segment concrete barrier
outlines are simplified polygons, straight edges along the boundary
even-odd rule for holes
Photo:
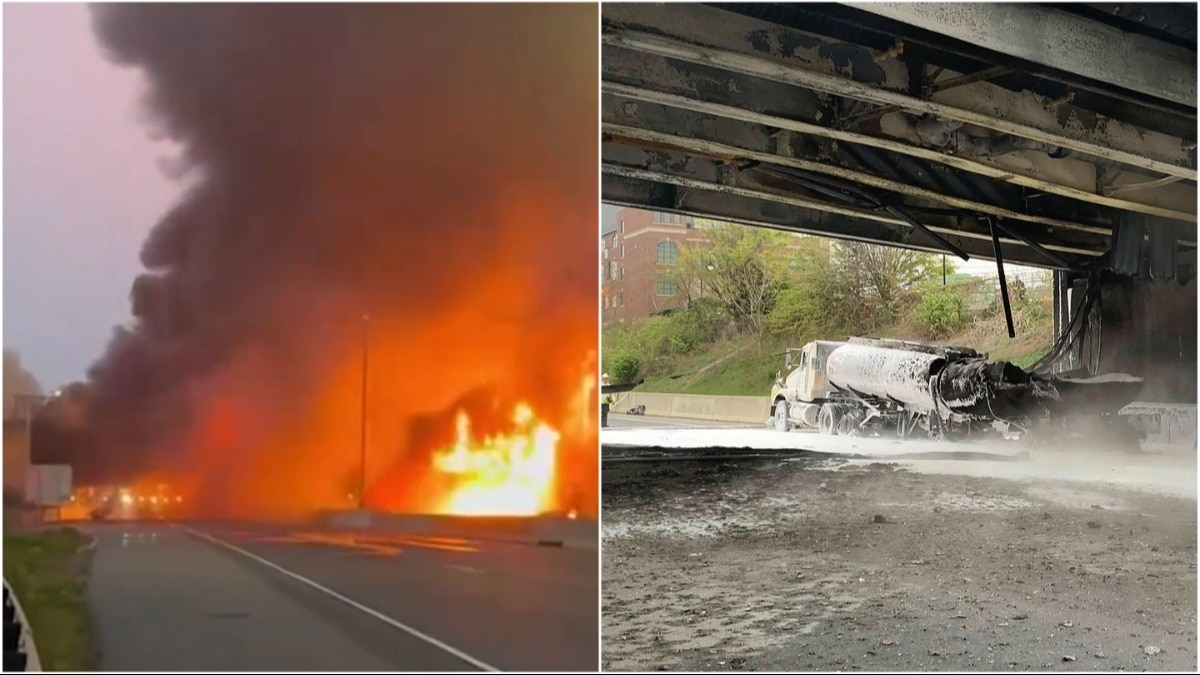
[[[646,415],[753,424],[765,423],[769,415],[771,401],[769,396],[726,396],[637,392],[630,392],[619,398],[611,412],[622,414],[635,406],[644,405]]]
[[[330,511],[322,514],[319,521],[324,526],[336,529],[372,532],[402,533],[418,536],[456,538],[469,540],[494,541],[541,546],[598,549],[598,522],[592,520],[557,517],[477,517],[413,514],[398,514],[356,510],[352,511]]]
[[[341,529],[369,529],[372,525],[372,512],[364,510],[349,510],[345,511],[328,511],[321,514],[318,519],[325,526]]]

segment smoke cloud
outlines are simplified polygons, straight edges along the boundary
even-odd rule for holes
[[[368,475],[372,484],[397,483],[394,473],[422,451],[418,420],[447,416],[486,389],[492,402],[528,400],[543,418],[563,428],[568,480],[595,482],[595,437],[585,379],[592,372],[596,342],[597,31],[595,7],[579,5],[406,5],[372,4],[259,5],[254,4],[105,4],[93,8],[94,30],[113,62],[142,70],[149,86],[144,115],[151,134],[176,140],[182,152],[170,169],[187,191],[153,228],[140,254],[147,272],[131,286],[133,323],[116,331],[106,353],[89,371],[91,438],[76,460],[93,480],[119,480],[153,471],[178,472],[209,511],[279,515],[344,498],[358,472],[363,344],[368,345]]]

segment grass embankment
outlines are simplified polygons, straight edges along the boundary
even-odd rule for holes
[[[782,340],[765,339],[754,335],[741,335],[698,348],[691,353],[657,360],[653,372],[645,375],[645,381],[636,391],[668,393],[762,396],[768,395],[776,375],[784,366],[783,354],[786,348],[803,346]],[[920,328],[907,321],[875,332],[874,336],[921,341],[926,341],[970,347],[987,354],[990,360],[1007,360],[1022,368],[1029,367],[1048,352],[1052,334],[1052,319],[1048,313],[1017,311],[1015,318],[1016,338],[1008,338],[1003,314],[974,318],[970,325],[944,339],[933,340],[923,335]],[[830,339],[840,339],[846,336],[831,336]]]
[[[3,575],[16,593],[30,623],[43,671],[81,671],[95,669],[96,663],[91,616],[87,601],[86,582],[86,553],[81,550],[89,543],[87,537],[72,528],[47,531],[5,535],[3,542]]]
[[[783,353],[788,345],[760,339],[756,336],[740,336],[718,342],[709,350],[677,359],[671,373],[666,375],[649,376],[637,390],[648,392],[754,396],[768,394],[775,375],[783,366]]]

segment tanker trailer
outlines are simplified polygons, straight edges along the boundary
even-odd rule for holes
[[[855,435],[894,435],[904,439],[920,428],[929,436],[958,439],[990,435],[1010,438],[1024,436],[1041,420],[1090,406],[1096,414],[1114,413],[1136,396],[1141,379],[1126,376],[1094,378],[1091,382],[1033,375],[1006,361],[988,363],[986,356],[968,348],[939,346],[894,340],[852,338],[847,342],[813,342],[798,350],[788,350],[788,379],[777,379],[773,392],[772,427],[784,431],[799,427],[814,427],[824,434]]]

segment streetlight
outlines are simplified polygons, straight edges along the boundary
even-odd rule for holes
[[[360,446],[360,475],[358,497],[358,506],[360,510],[365,509],[366,453],[367,439],[367,399],[369,355],[369,335],[370,315],[363,313],[362,318],[362,357],[361,390]]]

